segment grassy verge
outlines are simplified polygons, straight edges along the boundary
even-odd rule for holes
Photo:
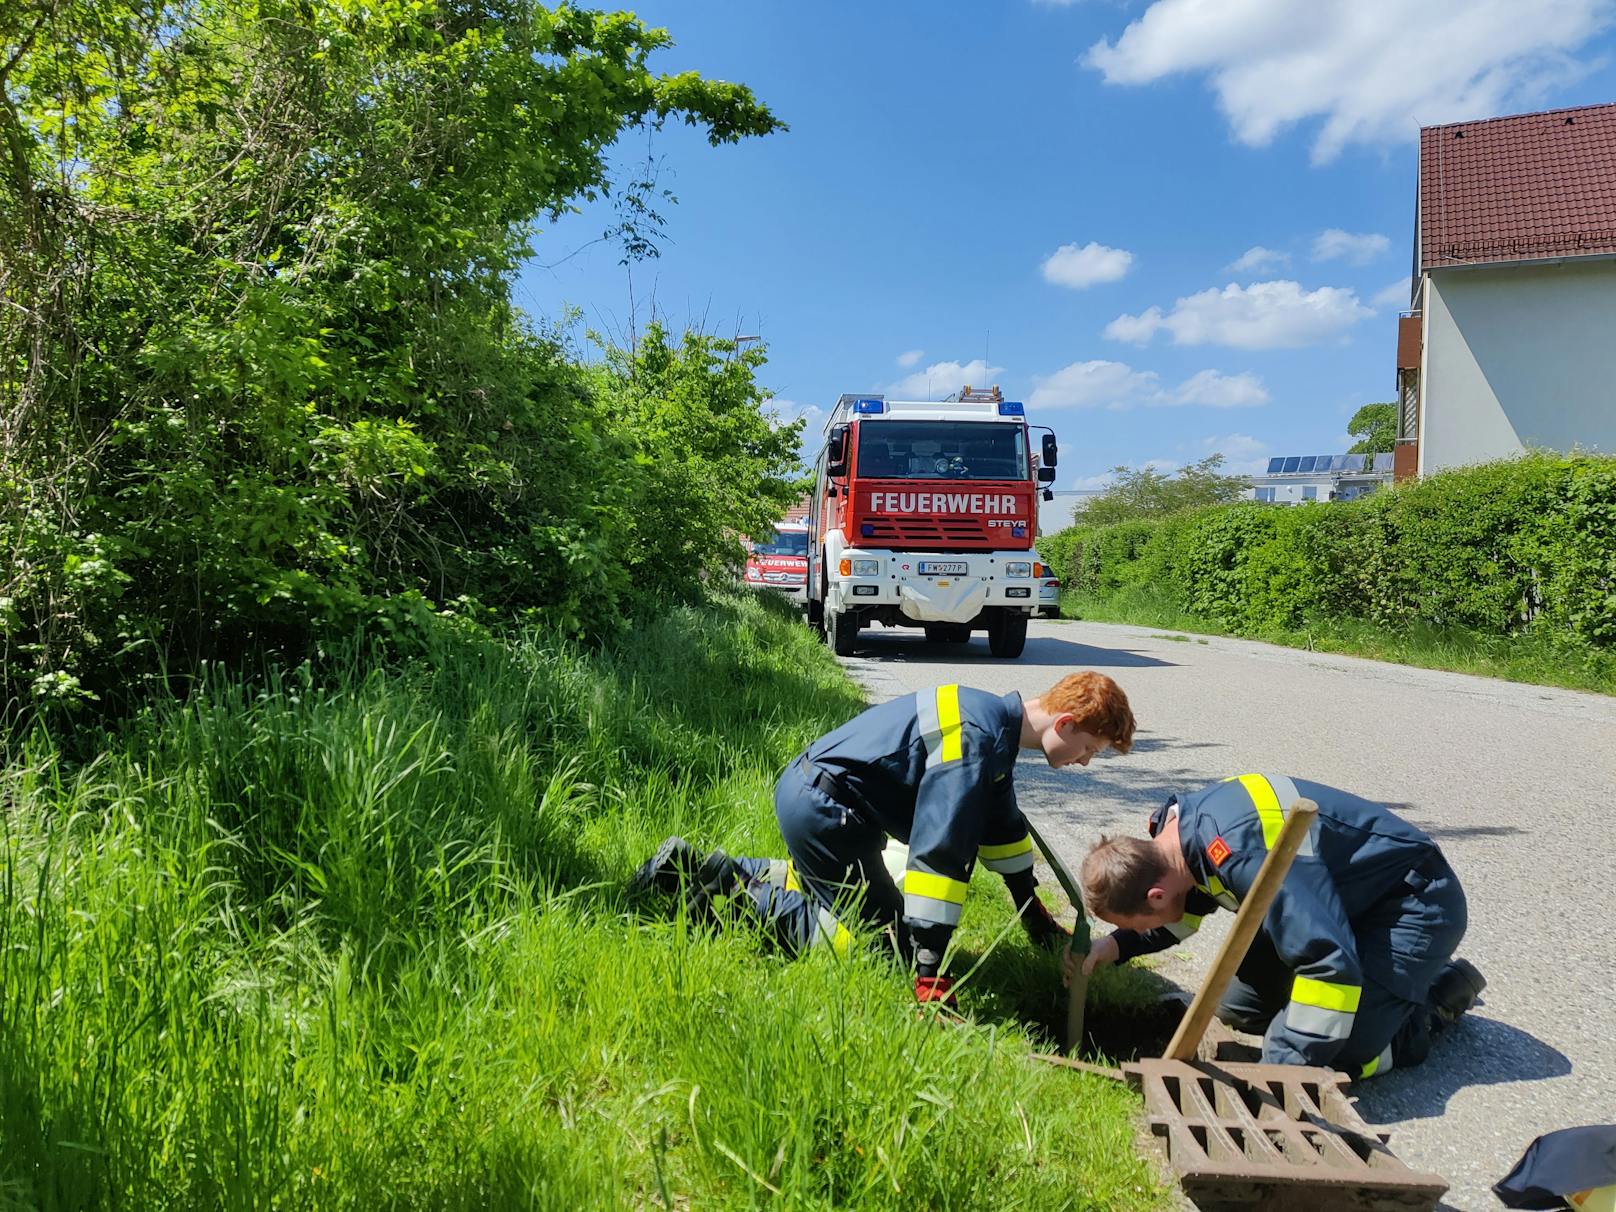
[[[181,702],[159,703],[75,764],[42,734],[6,753],[0,784],[0,1208],[731,1208],[1152,1208],[1164,1197],[1131,1148],[1133,1098],[1120,1087],[1024,1059],[1057,1004],[1053,960],[1026,950],[996,878],[975,881],[957,970],[986,955],[961,998],[974,1024],[949,1028],[916,1017],[906,980],[873,954],[783,961],[744,933],[713,934],[631,912],[618,891],[629,870],[668,831],[758,854],[778,849],[769,796],[775,772],[804,742],[861,706],[835,664],[786,613],[749,598],[670,612],[609,651],[587,653],[538,638],[506,645],[457,640],[407,669],[298,670],[250,685],[222,679]]]
[[[1326,619],[1301,629],[1271,629],[1258,632],[1233,632],[1215,621],[1187,614],[1149,589],[1134,589],[1106,598],[1069,594],[1062,601],[1064,617],[1165,628],[1212,635],[1235,635],[1290,647],[1360,656],[1425,668],[1462,672],[1526,683],[1616,694],[1616,654],[1579,643],[1554,641],[1544,634],[1487,635],[1456,627],[1441,628],[1422,623],[1394,632],[1357,619]]]

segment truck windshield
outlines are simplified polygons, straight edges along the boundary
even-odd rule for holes
[[[906,479],[1023,480],[1028,476],[1023,427],[1013,424],[937,421],[865,421],[859,427],[857,474],[863,477]]]
[[[771,536],[757,541],[753,546],[753,553],[759,555],[796,556],[807,556],[807,536],[806,531],[775,531]]]

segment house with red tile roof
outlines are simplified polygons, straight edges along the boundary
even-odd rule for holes
[[[1616,450],[1616,103],[1422,128],[1420,138],[1411,310],[1400,319],[1398,347],[1399,433],[1396,461],[1399,478],[1516,454],[1528,448]]]

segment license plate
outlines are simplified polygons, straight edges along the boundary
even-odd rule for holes
[[[923,575],[964,575],[968,570],[968,563],[953,561],[922,561],[919,565],[919,572]]]

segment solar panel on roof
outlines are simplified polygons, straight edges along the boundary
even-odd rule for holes
[[[1393,470],[1394,455],[1390,453],[1379,453],[1374,455],[1373,464],[1374,471],[1378,472],[1389,471]]]
[[[1315,468],[1316,460],[1316,456],[1305,456],[1300,458],[1299,467],[1296,469],[1300,472],[1312,472]]]
[[[1293,473],[1297,470],[1300,460],[1300,456],[1285,457],[1282,471],[1286,474]]]
[[[1281,470],[1284,462],[1284,457],[1274,457],[1269,460],[1267,470],[1268,475],[1278,474]]]

